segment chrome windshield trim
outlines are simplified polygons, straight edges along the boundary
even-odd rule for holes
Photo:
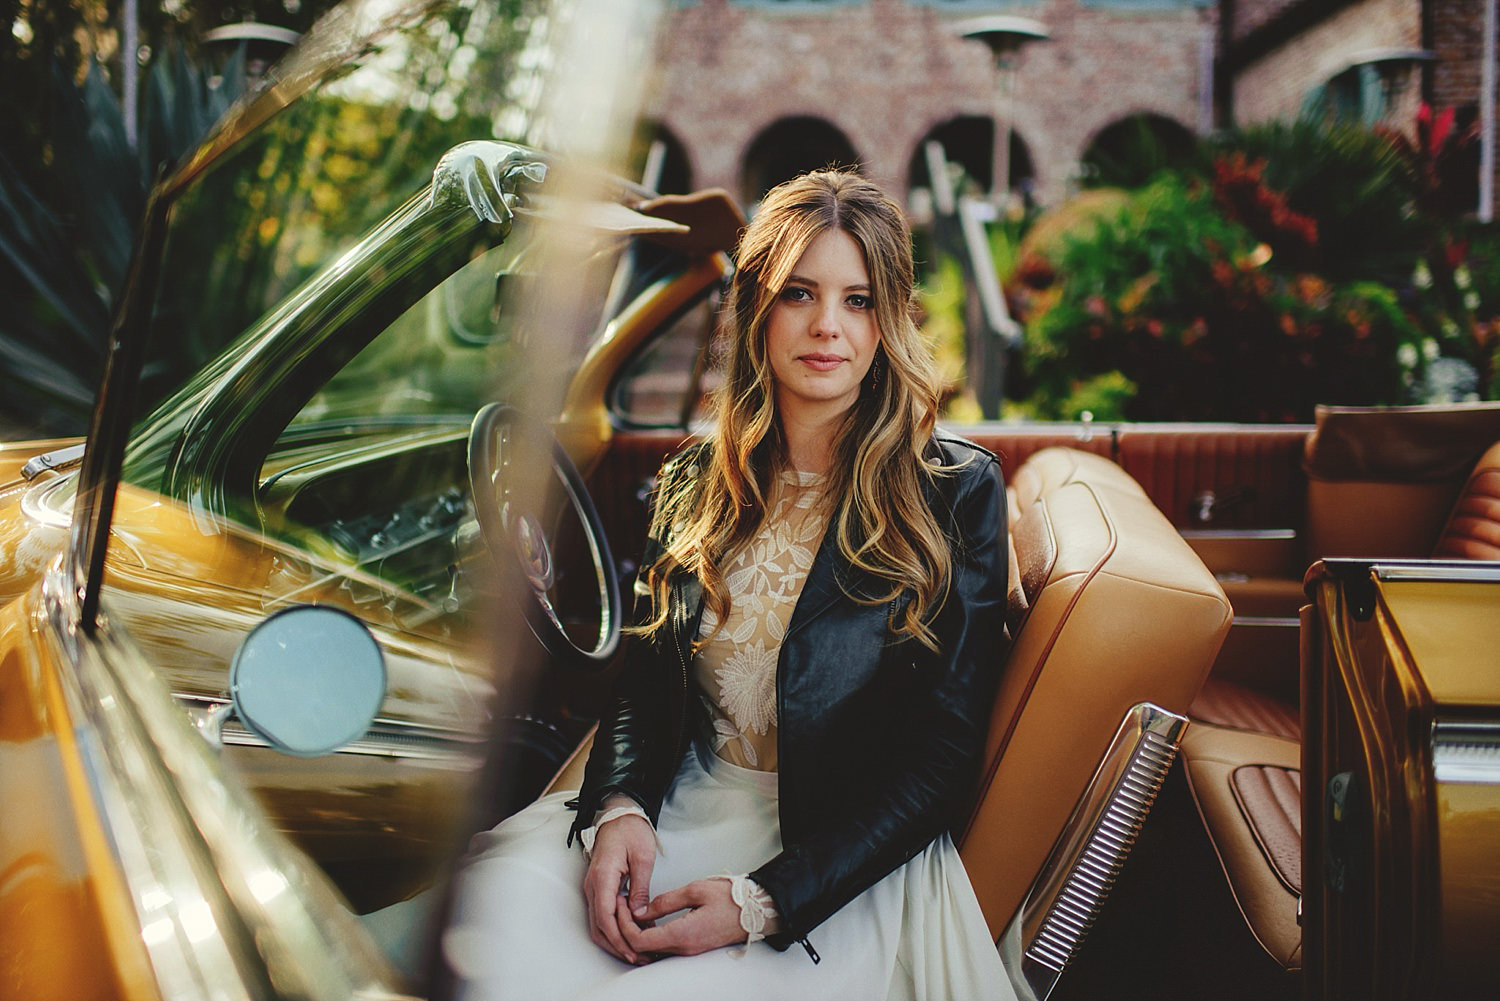
[[[58,471],[82,464],[86,444],[79,443],[33,457],[24,464],[20,474],[23,480],[30,482],[42,473],[48,471]]]
[[[54,503],[57,494],[71,484],[71,478],[64,477],[48,481],[28,489],[22,496],[20,506],[24,517],[37,524],[66,530],[72,521],[71,498]]]

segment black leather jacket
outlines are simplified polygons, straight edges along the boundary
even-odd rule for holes
[[[887,625],[893,607],[856,601],[873,586],[840,555],[831,527],[815,559],[780,648],[777,682],[780,827],[784,850],[749,875],[770,893],[781,915],[782,931],[767,940],[778,949],[800,940],[816,960],[806,937],[809,930],[962,821],[972,795],[994,687],[1005,654],[1004,619],[1006,593],[1005,494],[999,465],[992,453],[940,431],[930,446],[954,472],[935,478],[927,500],[953,547],[953,585],[932,623],[942,652],[934,653],[912,639],[896,642]],[[700,700],[690,697],[690,653],[703,611],[702,590],[696,578],[683,573],[672,583],[668,627],[650,640],[633,641],[587,765],[574,832],[588,825],[605,796],[619,792],[638,800],[655,824],[672,779],[699,727]],[[668,462],[661,478],[696,475],[707,446],[699,446]],[[644,567],[660,553],[660,542],[649,539]]]

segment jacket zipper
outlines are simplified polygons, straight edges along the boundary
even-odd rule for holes
[[[785,704],[783,686],[784,675],[783,668],[783,656],[790,633],[783,636],[781,649],[778,653],[775,678],[777,719],[778,723],[776,738],[779,763],[785,761],[781,753],[781,737],[784,730],[780,723],[785,719],[784,708]],[[808,936],[804,935],[795,940],[804,948],[814,965],[821,963],[821,957],[811,943]]]
[[[680,671],[680,708],[677,721],[677,726],[672,747],[675,754],[681,751],[686,727],[689,683],[689,667],[687,657],[683,649],[680,628],[673,628],[671,632],[675,651],[677,654]],[[685,620],[680,626],[686,627]]]

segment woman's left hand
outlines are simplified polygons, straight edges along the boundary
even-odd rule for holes
[[[641,920],[643,927],[636,929],[625,927],[625,937],[631,948],[641,955],[696,955],[713,949],[746,942],[749,934],[740,926],[740,907],[732,900],[730,883],[723,879],[703,879],[664,893],[651,900]],[[649,925],[680,911],[687,912],[664,924]]]

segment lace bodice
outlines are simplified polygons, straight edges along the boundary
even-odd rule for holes
[[[706,703],[712,727],[712,745],[717,755],[737,765],[767,771],[777,770],[777,724],[776,671],[781,642],[827,525],[828,507],[821,503],[823,476],[789,471],[781,475],[775,500],[756,537],[723,568],[731,605],[727,619],[721,626],[711,609],[705,609],[698,637],[706,641],[695,660],[694,674],[700,698]]]

